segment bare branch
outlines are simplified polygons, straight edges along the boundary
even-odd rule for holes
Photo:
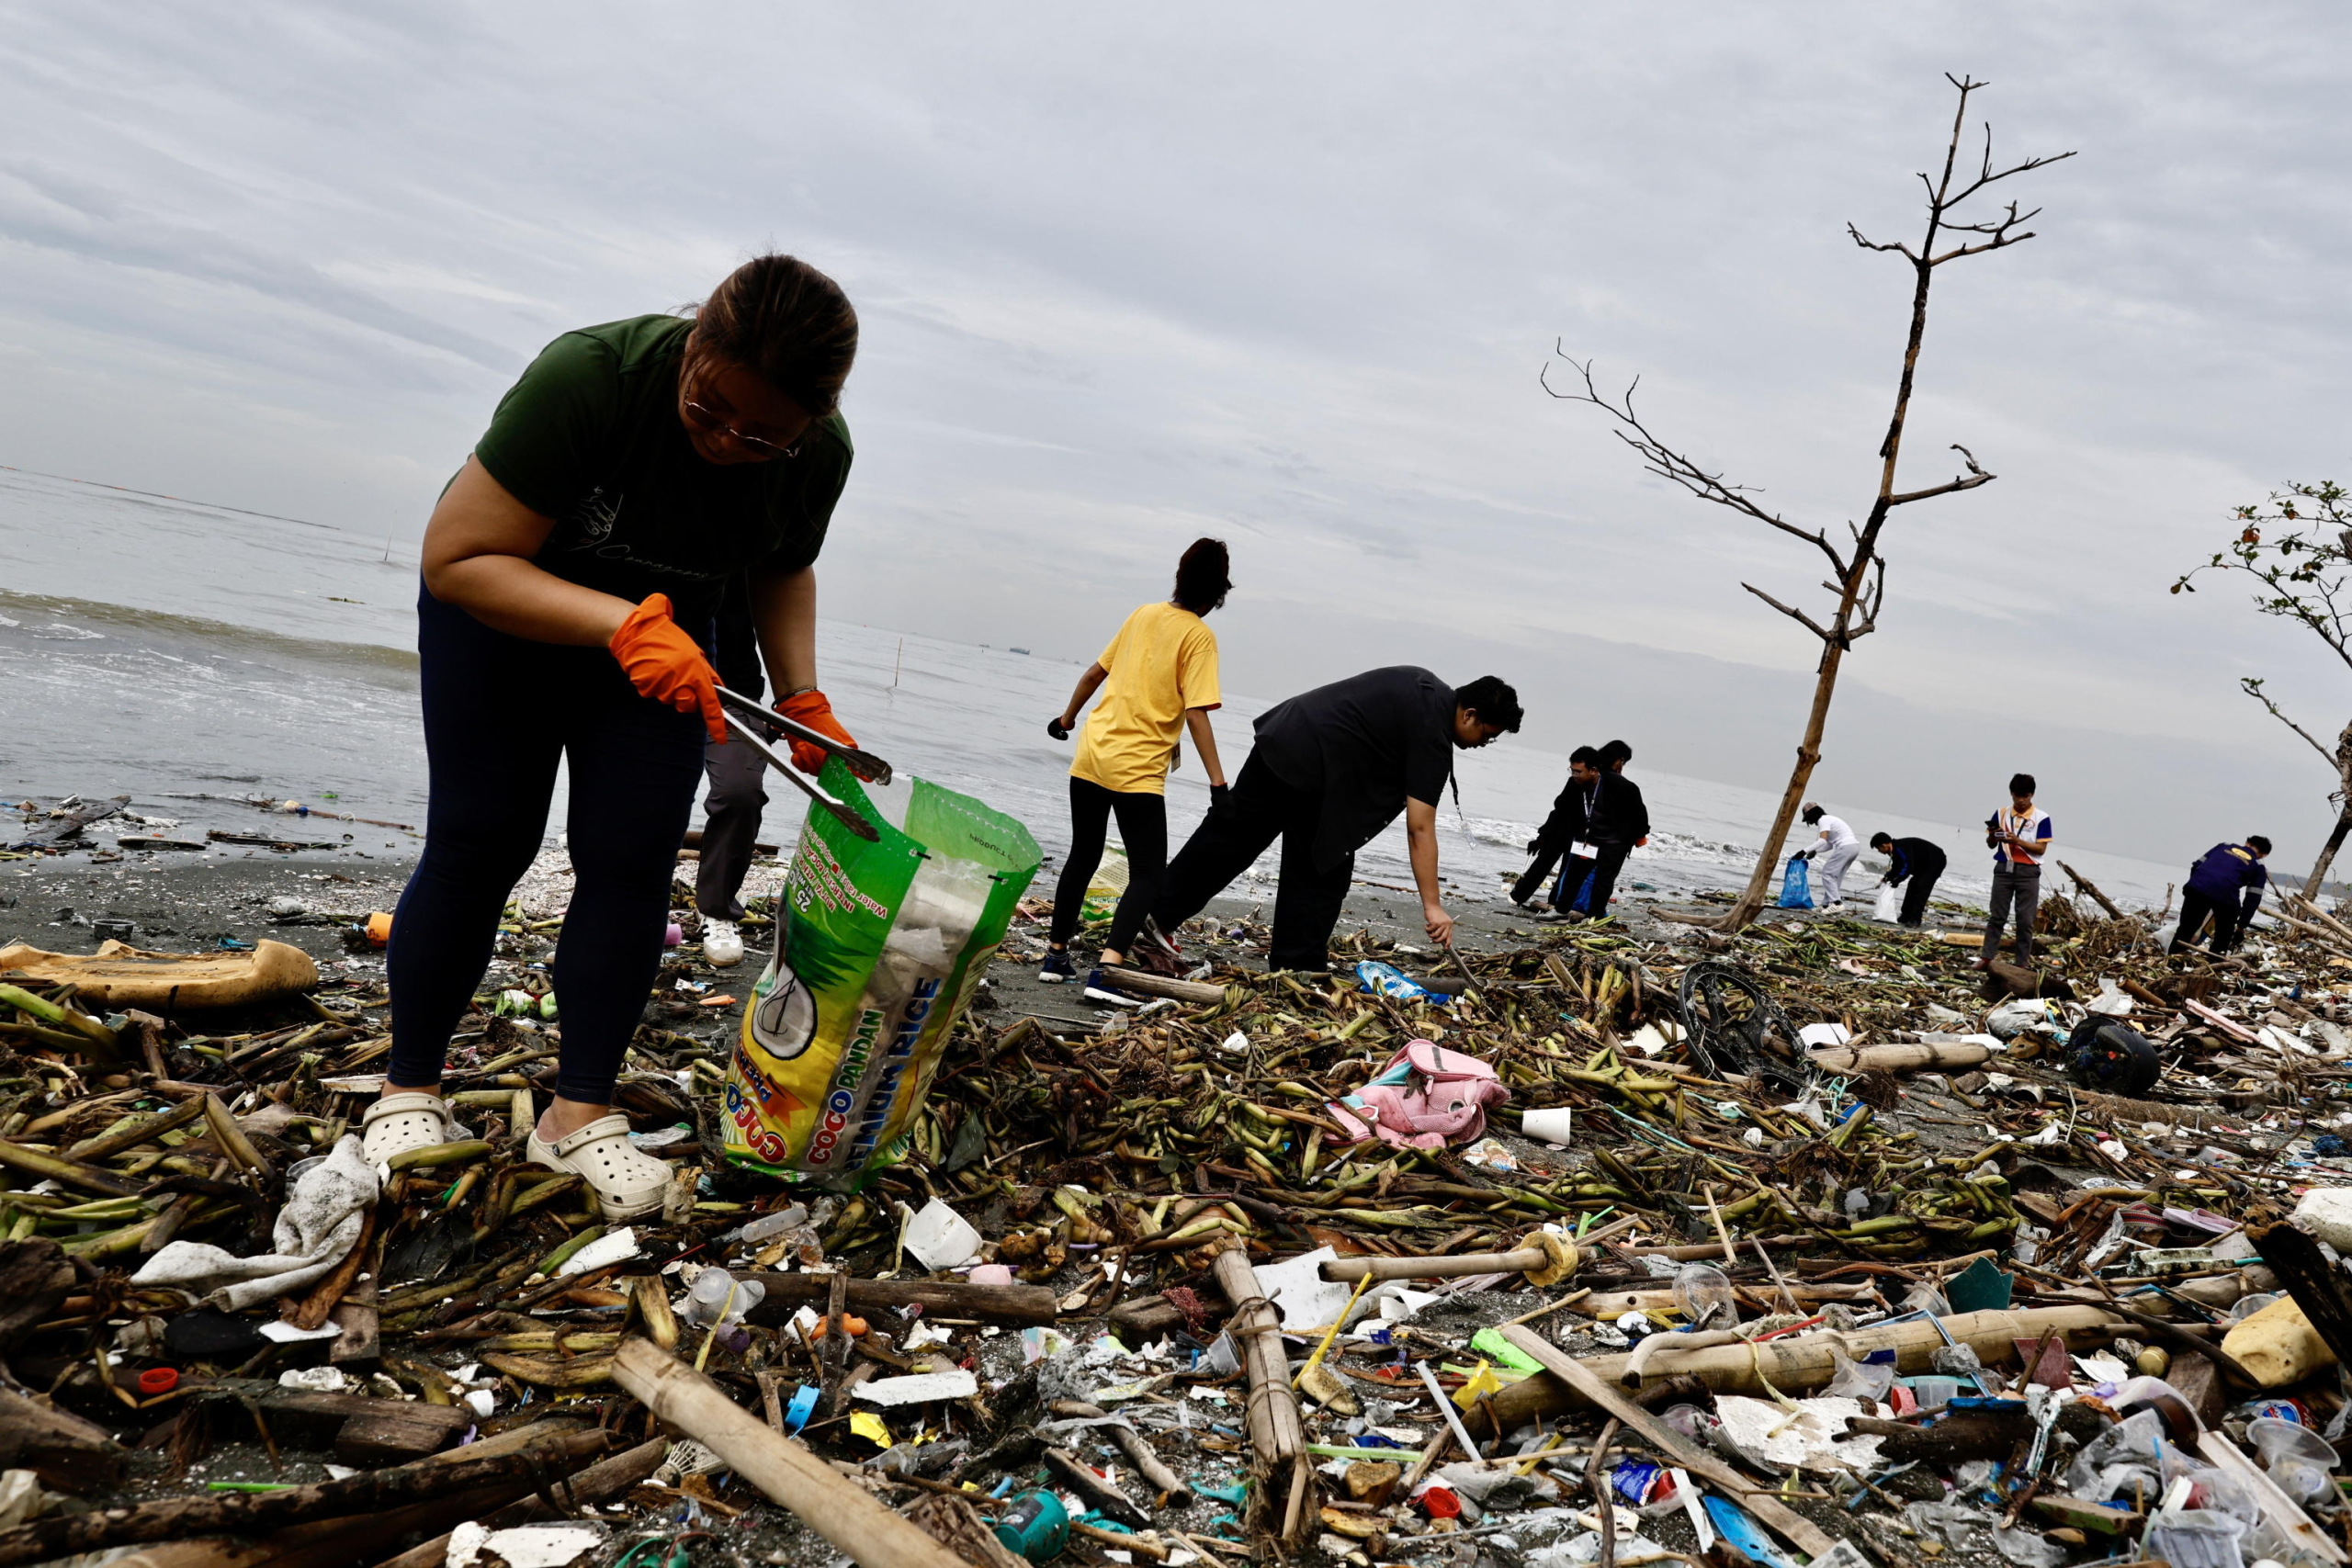
[[[1905,243],[1882,243],[1871,241],[1861,234],[1857,226],[1850,222],[1848,225],[1849,233],[1860,248],[1875,251],[1899,253],[1916,264],[1919,258]]]
[[[2241,677],[2240,683],[2243,691],[2259,702],[2278,719],[2303,739],[2334,769],[2337,766],[2337,758],[2334,750],[2325,747],[2282,712],[2276,703],[2263,691],[2265,678]]]
[[[1998,477],[1983,469],[1966,447],[1953,443],[1951,449],[1961,452],[1969,472],[1966,477],[1957,477],[1950,482],[1912,492],[1892,495],[1888,498],[1887,506],[1892,507],[1938,496],[1976,488]]]
[[[1826,645],[1837,640],[1831,632],[1818,624],[1803,611],[1785,604],[1751,584],[1742,583],[1743,588],[1772,607],[1804,625]]]
[[[1576,362],[1555,341],[1555,356],[1577,369],[1584,389],[1555,389],[1548,381],[1548,364],[1539,375],[1539,384],[1553,398],[1590,403],[1605,412],[1619,426],[1615,434],[1641,457],[1648,472],[1677,484],[1698,498],[1724,506],[1813,545],[1821,550],[1841,578],[1849,567],[1821,531],[1803,529],[1749,500],[1752,488],[1727,482],[1721,474],[1705,470],[1689,457],[1664,445],[1648,430],[1634,408],[1634,392],[1638,378],[1615,402],[1599,391],[1592,371],[1592,361]]]

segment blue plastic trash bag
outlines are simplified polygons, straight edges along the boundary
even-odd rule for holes
[[[1449,1005],[1453,998],[1447,994],[1428,989],[1390,964],[1368,960],[1360,962],[1354,966],[1360,987],[1363,992],[1400,1001]]]
[[[1815,907],[1809,891],[1809,864],[1804,854],[1792,855],[1786,868],[1778,907],[1784,908],[1811,908]]]

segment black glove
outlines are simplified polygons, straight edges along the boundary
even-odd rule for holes
[[[1048,720],[1046,729],[1050,737],[1057,741],[1067,740],[1070,734],[1070,728],[1058,716]]]
[[[1525,852],[1532,856],[1541,852],[1543,845],[1542,840],[1538,838],[1530,840],[1527,844]]]
[[[1212,810],[1223,805],[1229,796],[1230,788],[1227,784],[1218,783],[1210,784],[1210,796]]]
[[[1793,858],[1798,861],[1808,862],[1812,859],[1813,852],[1809,850],[1797,852]]]

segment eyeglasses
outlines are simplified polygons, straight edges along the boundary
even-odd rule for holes
[[[765,438],[749,434],[724,421],[720,415],[691,399],[685,399],[684,404],[709,432],[729,437],[770,457],[795,458],[799,455],[807,439],[807,434],[789,445],[780,445]]]
[[[814,423],[790,445],[782,445],[745,432],[727,422],[723,416],[690,397],[683,397],[683,405],[706,431],[729,437],[768,457],[791,459],[800,455]]]

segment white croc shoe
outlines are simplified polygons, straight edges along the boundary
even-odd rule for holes
[[[548,1145],[533,1131],[527,1145],[528,1158],[535,1164],[580,1175],[598,1198],[605,1220],[617,1221],[661,1208],[673,1176],[669,1166],[629,1143],[628,1117],[616,1113],[600,1118]]]
[[[363,1157],[372,1168],[407,1150],[438,1145],[451,1141],[453,1134],[448,1105],[441,1096],[418,1089],[380,1097],[363,1114]]]

